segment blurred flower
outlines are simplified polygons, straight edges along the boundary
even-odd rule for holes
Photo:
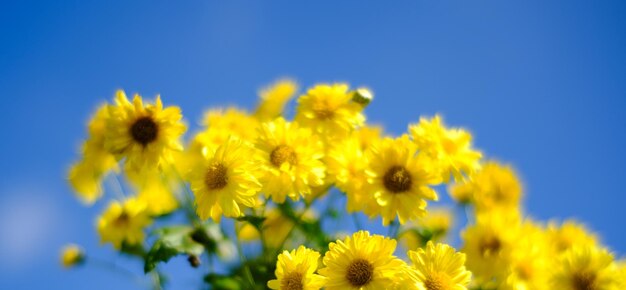
[[[260,120],[272,120],[282,114],[286,105],[294,95],[298,89],[297,83],[289,79],[285,79],[279,81],[272,85],[260,91],[259,95],[260,97],[260,102],[254,115]]]
[[[590,246],[584,246],[580,247],[575,247],[567,250],[555,266],[555,271],[551,281],[551,289],[574,290],[618,290],[623,289],[620,280],[620,273],[616,265],[613,260],[613,256],[609,252],[604,249]]]
[[[82,159],[71,166],[68,175],[69,182],[79,198],[87,204],[92,204],[103,195],[101,184],[102,179],[110,170],[117,170],[117,162],[112,154],[109,153],[104,147],[104,136],[107,119],[109,118],[107,104],[100,106],[88,124],[88,138],[83,144],[81,149]]]
[[[354,134],[343,141],[334,143],[330,146],[326,161],[328,174],[330,182],[334,182],[337,187],[347,195],[347,212],[364,211],[371,212],[370,207],[373,201],[372,196],[367,194],[363,189],[367,182],[367,176],[365,172],[368,165],[368,161],[364,151],[361,147],[360,141]]]
[[[582,225],[572,220],[568,220],[559,225],[555,221],[548,223],[547,235],[548,241],[555,254],[560,254],[576,246],[591,247],[598,245],[598,239],[594,234],[589,231]]]
[[[277,279],[271,280],[267,282],[267,286],[272,289],[291,290],[299,289],[306,290],[317,290],[323,287],[326,281],[325,277],[315,274],[318,267],[318,261],[320,257],[319,253],[300,245],[297,250],[287,251],[283,251],[283,253],[278,255],[275,274]]]
[[[100,235],[102,243],[109,242],[117,249],[121,249],[123,243],[130,245],[142,244],[144,238],[144,234],[143,230],[152,222],[146,210],[146,204],[134,198],[130,198],[122,204],[116,201],[111,202],[106,211],[98,218],[97,225],[97,230]]]
[[[298,127],[298,123],[285,121],[282,117],[273,121],[265,123],[261,126],[260,135],[255,146],[260,150],[265,173],[261,179],[263,186],[263,191],[268,199],[271,195],[273,201],[277,203],[283,203],[288,195],[295,202],[302,196],[310,195],[312,186],[323,185],[325,173],[325,167],[322,161],[324,154],[322,143],[307,129]]]
[[[519,218],[516,214],[512,214],[503,211],[501,212],[491,212],[478,216],[477,223],[466,228],[461,234],[463,239],[464,245],[461,251],[467,254],[467,267],[475,276],[477,280],[484,281],[489,281],[495,278],[500,281],[507,276],[510,263],[511,256],[520,226]]]
[[[74,244],[69,244],[64,246],[61,253],[61,263],[64,268],[71,268],[80,264],[84,262],[85,258],[85,254],[83,250],[78,246]]]
[[[451,192],[455,199],[462,201],[466,200],[468,194],[479,212],[491,210],[497,208],[515,209],[519,207],[522,193],[522,185],[513,169],[509,166],[499,164],[492,161],[485,163],[481,170],[474,174],[470,180],[452,187]]]
[[[440,242],[444,241],[449,231],[453,224],[454,219],[453,212],[447,208],[439,207],[430,209],[424,217],[411,222],[406,223],[399,234],[399,240],[406,249],[413,250],[425,246],[428,241]]]
[[[307,93],[299,98],[295,120],[304,127],[311,128],[314,132],[324,138],[333,138],[345,136],[351,131],[364,123],[365,118],[361,112],[363,108],[360,104],[352,102],[352,96],[348,91],[348,84],[334,84],[332,85],[322,84],[315,86],[307,91]]]
[[[525,221],[520,228],[511,252],[509,273],[506,279],[499,288],[504,290],[533,289],[538,290],[547,289],[551,289],[548,284],[548,275],[551,265],[551,257],[546,239],[542,228],[537,224],[531,221]]]
[[[448,129],[443,124],[442,119],[438,114],[430,120],[422,118],[418,124],[409,125],[409,131],[414,141],[418,146],[419,150],[423,151],[428,157],[430,157],[440,170],[443,181],[447,183],[452,175],[456,181],[463,180],[463,173],[470,175],[480,168],[479,162],[482,155],[480,152],[473,149],[471,142],[472,137],[470,133],[462,129]]]

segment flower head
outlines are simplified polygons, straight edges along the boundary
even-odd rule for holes
[[[335,243],[330,243],[329,250],[324,256],[323,261],[325,268],[320,270],[320,274],[328,278],[326,285],[326,289],[330,290],[341,289],[356,289],[363,290],[386,289],[392,284],[397,277],[404,275],[406,270],[406,264],[401,260],[395,257],[393,253],[396,247],[396,241],[379,235],[371,235],[366,231],[359,231],[341,241],[340,239]]]
[[[555,266],[556,267],[551,282],[552,289],[573,290],[616,290],[621,289],[620,272],[613,260],[613,255],[604,249],[596,247],[583,246],[572,248],[566,251]]]
[[[186,131],[186,127],[181,121],[182,115],[179,107],[164,107],[158,95],[154,104],[145,105],[140,95],[135,95],[131,104],[123,91],[118,91],[116,95],[115,104],[108,107],[110,117],[107,123],[104,144],[108,151],[115,155],[118,160],[125,158],[127,164],[127,168],[138,171],[173,162],[172,151],[179,151],[183,148],[179,138]]]
[[[263,185],[263,191],[267,197],[271,196],[274,202],[283,203],[288,195],[292,200],[297,200],[302,196],[311,195],[313,186],[319,186],[323,184],[325,175],[325,167],[322,161],[324,151],[322,143],[307,129],[299,127],[297,123],[287,122],[282,117],[273,121],[262,124],[256,146],[260,151],[264,172],[261,181]]]
[[[111,170],[117,170],[117,162],[112,154],[107,151],[104,147],[104,136],[107,122],[109,118],[108,109],[108,105],[102,105],[96,112],[88,124],[88,133],[89,137],[83,144],[81,149],[82,159],[71,166],[68,175],[68,179],[70,183],[80,200],[88,204],[92,204],[103,195],[103,191],[101,185],[102,178]]]
[[[368,176],[368,184],[364,193],[374,198],[377,205],[374,211],[382,216],[384,226],[388,224],[397,217],[402,224],[409,220],[426,215],[426,200],[437,200],[437,194],[430,186],[440,182],[440,177],[434,173],[431,163],[422,155],[417,153],[417,147],[404,136],[396,139],[386,138],[371,147],[368,157],[369,166],[366,172]]]
[[[229,217],[239,217],[243,215],[243,207],[254,207],[256,203],[256,197],[262,186],[257,179],[259,168],[254,149],[251,145],[237,138],[230,138],[227,142],[219,146],[215,152],[207,154],[202,161],[198,163],[189,175],[192,190],[196,199],[196,210],[201,219],[206,219],[210,217],[214,220],[219,221],[222,215]]]
[[[259,94],[261,99],[254,116],[261,120],[271,120],[278,117],[283,113],[285,106],[294,95],[298,89],[298,85],[294,81],[287,79],[277,82],[269,87],[262,90]]]
[[[152,222],[146,210],[146,204],[134,198],[132,198],[120,203],[116,201],[112,201],[106,211],[98,218],[97,225],[97,229],[103,243],[108,242],[112,243],[116,249],[120,249],[123,243],[130,245],[135,245],[143,242],[144,238],[144,234],[143,230]]]
[[[289,290],[317,290],[323,287],[326,279],[322,276],[315,274],[318,267],[318,261],[320,257],[319,253],[301,246],[299,248],[290,252],[286,251],[278,255],[277,267],[275,274],[277,279],[272,280],[267,283],[268,287],[272,289]]]
[[[471,278],[471,273],[465,269],[465,254],[456,252],[455,249],[445,244],[435,244],[429,241],[424,249],[421,248],[416,251],[409,251],[408,255],[413,263],[413,266],[417,273],[419,289],[424,290],[450,290],[465,289]]]
[[[473,149],[471,143],[472,137],[470,133],[462,129],[449,129],[444,126],[440,116],[438,114],[430,120],[422,118],[418,124],[410,125],[409,130],[413,139],[418,145],[419,149],[423,151],[437,164],[444,182],[448,182],[451,175],[458,181],[463,179],[463,173],[470,175],[480,168],[479,160],[483,156],[480,152]]]
[[[83,250],[78,246],[74,244],[69,244],[64,246],[61,252],[61,263],[64,268],[71,268],[80,264],[85,261],[85,255]]]
[[[326,137],[346,136],[350,131],[364,123],[365,118],[361,112],[363,108],[361,105],[352,101],[352,95],[348,90],[348,84],[335,84],[331,85],[321,84],[313,87],[304,95],[298,99],[298,105],[295,119],[304,127],[311,128],[314,132]]]

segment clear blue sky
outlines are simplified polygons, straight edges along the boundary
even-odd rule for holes
[[[384,124],[390,132],[400,133],[421,115],[443,114],[449,124],[466,126],[475,134],[476,142],[488,155],[514,164],[524,179],[527,191],[526,208],[537,219],[576,217],[601,234],[606,244],[619,253],[626,254],[625,168],[626,129],[626,2],[622,1],[331,1],[73,1],[3,1],[0,5],[0,80],[2,141],[0,145],[0,289],[134,289],[139,286],[110,272],[88,269],[67,272],[58,269],[58,248],[68,241],[80,243],[95,255],[105,257],[111,254],[110,246],[99,248],[93,222],[103,203],[87,209],[76,202],[63,178],[85,133],[84,123],[96,105],[110,98],[117,87],[151,96],[160,92],[166,103],[180,105],[189,123],[196,123],[205,107],[233,104],[251,107],[257,88],[282,76],[292,76],[306,86],[323,81],[347,81],[354,85],[367,85],[376,92],[376,100],[368,110],[369,120]],[[199,285],[183,259],[175,259],[166,268],[179,276],[172,282],[175,290]],[[139,273],[139,265],[125,263],[132,268]]]

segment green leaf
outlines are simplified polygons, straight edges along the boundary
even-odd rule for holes
[[[241,284],[242,284],[241,279],[237,277],[233,277],[222,275],[212,273],[207,275],[206,275],[204,279],[208,284],[212,286],[211,289],[218,290],[239,290],[244,289]]]
[[[193,255],[200,256],[204,250],[204,246],[196,242],[190,237],[194,229],[188,226],[173,226],[171,227],[166,227],[155,230],[154,234],[160,237],[155,242],[150,250],[145,257],[144,271],[147,273],[153,270],[159,262],[166,262],[173,257],[180,254]]]
[[[162,240],[157,240],[153,246],[146,256],[145,261],[144,268],[144,272],[147,273],[151,272],[156,266],[160,262],[166,262],[173,257],[179,254],[179,253],[176,249],[169,247],[164,244]]]
[[[257,230],[262,231],[263,223],[267,217],[249,215],[247,216],[245,216],[237,218],[237,221],[247,222],[254,226]]]

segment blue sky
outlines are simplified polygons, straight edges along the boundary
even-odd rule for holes
[[[0,164],[0,289],[137,289],[139,285],[107,271],[88,269],[66,272],[58,268],[58,248],[66,242],[80,243],[95,255],[106,257],[112,254],[110,247],[100,247],[92,224],[103,203],[87,209],[76,202],[63,178],[68,165],[77,157],[76,150],[85,133],[84,123],[97,105],[110,98],[118,87],[148,96],[160,93],[166,103],[181,106],[188,122],[194,125],[207,107],[235,104],[249,108],[254,104],[258,88],[282,76],[292,76],[305,86],[321,82],[346,81],[355,86],[366,85],[373,89],[377,98],[367,111],[369,121],[382,124],[395,135],[424,115],[443,114],[448,124],[467,127],[474,133],[476,145],[490,157],[512,163],[525,180],[527,211],[538,219],[577,217],[600,234],[607,245],[623,256],[626,251],[626,234],[621,223],[625,221],[626,139],[626,18],[626,2],[617,1],[341,1],[135,1],[3,1],[0,5],[0,90],[2,97]],[[184,259],[177,259],[166,265],[176,276],[173,289],[198,286]],[[139,273],[139,266],[116,257],[117,261]]]

